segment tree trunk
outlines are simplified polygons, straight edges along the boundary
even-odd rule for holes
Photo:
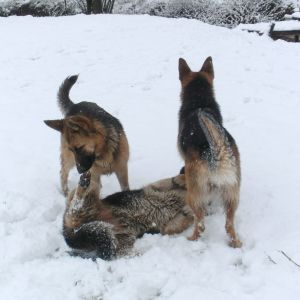
[[[108,13],[112,13],[113,8],[115,1],[116,0],[86,0],[87,6],[87,14],[92,14],[90,13],[97,14]]]
[[[92,10],[94,14],[99,14],[103,13],[103,5],[102,0],[93,0],[93,5]]]
[[[87,4],[87,14],[91,14],[92,12],[92,0],[86,0]]]

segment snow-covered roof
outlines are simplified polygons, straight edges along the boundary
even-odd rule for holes
[[[263,34],[264,33],[268,33],[270,29],[271,25],[271,23],[257,23],[255,24],[241,24],[236,27],[236,29],[241,30],[251,31],[258,32]]]
[[[295,9],[297,10],[293,13],[291,14],[286,14],[284,17],[285,20],[300,20],[300,14],[299,9]]]
[[[274,32],[275,31],[290,31],[299,30],[300,32],[300,22],[296,20],[288,20],[290,21],[285,21],[275,22]]]
[[[272,23],[258,23],[254,24],[241,24],[236,27],[236,29],[257,32],[262,34],[265,33],[269,33],[271,26]],[[273,30],[274,31],[300,31],[300,21],[294,20],[290,20],[288,21],[283,21],[275,22],[275,26]]]
[[[300,12],[295,12],[291,15],[292,17],[292,18],[296,19],[300,19]]]

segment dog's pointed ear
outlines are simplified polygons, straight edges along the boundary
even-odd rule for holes
[[[187,63],[183,58],[179,58],[179,66],[178,64],[179,72],[179,77],[180,81],[182,81],[184,77],[190,73],[191,73],[191,69],[189,67]]]
[[[53,129],[58,130],[56,131],[62,132],[63,128],[63,120],[44,120],[44,122],[45,124]]]
[[[212,57],[210,56],[208,57],[207,57],[203,64],[201,69],[200,72],[204,72],[208,74],[211,78],[212,79],[214,79],[214,70],[213,66]]]

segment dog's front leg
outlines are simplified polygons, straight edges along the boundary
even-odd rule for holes
[[[115,171],[117,177],[122,191],[126,191],[129,190],[128,175],[128,170],[127,163],[126,163]]]
[[[75,165],[75,161],[73,153],[70,151],[64,141],[62,139],[61,146],[61,166],[60,175],[61,187],[64,195],[67,196],[68,194],[68,176],[70,171]]]

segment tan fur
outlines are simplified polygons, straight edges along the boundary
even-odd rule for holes
[[[101,188],[100,175],[107,174],[116,173],[118,180],[123,191],[129,189],[128,178],[128,172],[127,165],[129,157],[129,148],[127,139],[124,131],[120,134],[113,128],[107,128],[97,120],[93,120],[81,115],[79,116],[75,116],[67,117],[61,121],[61,169],[60,173],[62,190],[66,196],[68,192],[68,175],[70,171],[75,165],[75,161],[73,153],[74,149],[82,147],[86,152],[90,153],[94,152],[96,156],[96,159],[90,170],[92,176],[91,180],[95,183],[98,183],[98,191]]]
[[[217,197],[221,197],[224,206],[226,217],[226,231],[230,238],[230,246],[235,247],[241,247],[242,245],[236,234],[234,226],[234,218],[239,200],[239,194],[241,177],[240,172],[240,159],[238,150],[235,144],[230,147],[227,142],[225,133],[219,128],[208,118],[202,118],[207,130],[207,132],[215,143],[214,147],[216,159],[216,163],[214,167],[209,166],[209,162],[205,159],[200,159],[199,152],[191,150],[184,154],[179,147],[180,152],[185,162],[185,171],[187,191],[186,202],[190,207],[194,214],[194,230],[190,240],[197,240],[205,229],[204,218],[207,204]],[[213,84],[214,75],[211,58],[208,58],[203,65],[200,72],[192,72],[183,58],[179,60],[179,66],[180,78],[183,91],[192,80],[199,76],[205,77],[210,84]]]
[[[115,251],[115,255],[120,256],[128,254],[132,248],[136,239],[145,233],[154,232],[165,234],[175,234],[180,233],[189,227],[193,222],[193,216],[191,211],[185,203],[184,199],[186,194],[185,183],[185,175],[179,175],[175,177],[161,180],[151,184],[139,190],[120,192],[109,196],[101,200],[93,183],[89,181],[91,173],[89,172],[81,175],[80,181],[76,189],[69,194],[67,205],[64,216],[63,232],[67,244],[74,249],[90,250],[97,250],[100,257],[104,257],[103,251],[110,249],[111,255]],[[110,256],[108,253],[106,257]]]
[[[71,169],[76,165],[78,172],[81,174],[89,170],[91,174],[91,181],[95,187],[95,191],[99,192],[101,187],[100,176],[104,174],[116,173],[118,179],[122,190],[129,190],[127,165],[129,157],[129,148],[127,139],[122,125],[118,119],[111,115],[95,103],[86,101],[75,103],[70,99],[69,94],[71,89],[78,79],[78,75],[73,75],[68,77],[64,80],[59,88],[57,96],[59,107],[66,118],[58,120],[45,120],[45,124],[61,133],[61,167],[60,176],[62,191],[66,196],[68,193],[68,176]]]

